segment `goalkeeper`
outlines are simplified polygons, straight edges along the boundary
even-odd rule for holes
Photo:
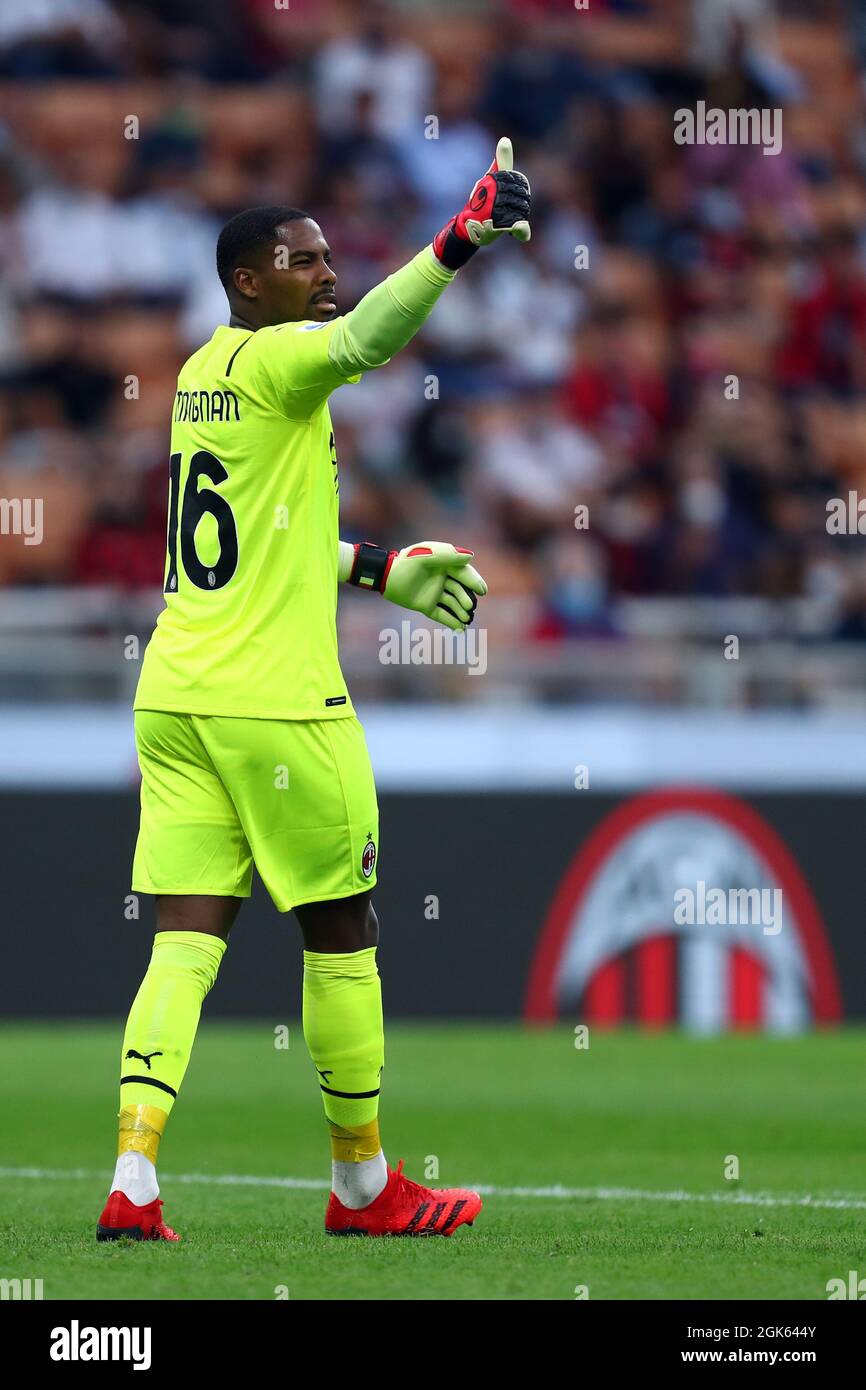
[[[118,1159],[97,1239],[179,1239],[163,1219],[156,1172],[158,1146],[190,1059],[203,1000],[214,983],[238,909],[250,893],[254,864],[280,912],[295,911],[304,941],[303,1028],[322,1095],[331,1144],[332,1188],[324,1225],[329,1234],[450,1235],[481,1209],[479,1194],[459,1188],[429,1190],[388,1166],[379,1138],[378,1105],[384,1056],[381,992],[376,960],[378,925],[371,901],[378,861],[378,807],[365,739],[339,666],[336,629],[337,582],[350,582],[462,632],[487,588],[467,551],[444,542],[421,542],[394,553],[367,541],[352,545],[338,539],[338,459],[327,401],[335,388],[387,363],[421,328],[442,292],[478,250],[505,234],[529,240],[530,190],[525,176],[513,170],[511,144],[505,139],[465,205],[419,254],[367,294],[350,314],[338,316],[330,251],[319,226],[303,212],[287,207],[256,208],[233,218],[220,232],[216,260],[232,316],[181,368],[172,416],[163,608],[145,654],[134,705],[136,746],[142,775],[140,821],[131,888],[156,896],[157,927],[150,963],[128,1016],[121,1053]],[[217,1101],[202,1142],[220,1125]]]

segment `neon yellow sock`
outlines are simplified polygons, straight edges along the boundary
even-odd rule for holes
[[[324,1106],[332,1138],[332,1157],[342,1162],[358,1162],[376,1155],[380,1149],[377,1119],[381,1072],[384,1064],[384,1036],[380,979],[376,963],[376,947],[350,953],[304,953],[303,1025],[306,1044],[318,1073]]]
[[[130,1011],[124,1036],[121,1062],[119,1154],[136,1149],[155,1162],[159,1141],[189,1062],[203,1002],[216,977],[226,944],[221,938],[202,933],[168,931],[155,935],[150,963]]]

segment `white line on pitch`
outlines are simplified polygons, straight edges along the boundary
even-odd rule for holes
[[[666,1192],[625,1188],[578,1188],[555,1185],[537,1187],[466,1184],[482,1195],[567,1200],[602,1201],[644,1201],[713,1204],[729,1206],[788,1207],[852,1210],[866,1210],[866,1198],[844,1197],[837,1198],[737,1192],[727,1193],[690,1193],[680,1190]],[[167,1183],[241,1186],[303,1190],[329,1190],[331,1184],[327,1180],[251,1175],[173,1174],[160,1172],[160,1180]],[[42,1179],[47,1181],[76,1179],[99,1180],[110,1177],[109,1170],[21,1168],[2,1167],[0,1178]]]

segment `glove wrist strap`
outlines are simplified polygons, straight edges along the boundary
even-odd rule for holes
[[[373,543],[362,542],[355,545],[355,559],[347,582],[358,587],[383,592],[388,573],[395,553]]]
[[[445,268],[455,272],[464,266],[479,248],[467,239],[460,237],[454,229],[457,218],[455,218],[438,234],[433,243],[434,254]]]

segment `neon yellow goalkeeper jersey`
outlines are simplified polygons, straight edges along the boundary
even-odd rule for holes
[[[355,714],[339,664],[336,628],[338,532],[338,469],[327,396],[347,379],[329,362],[328,345],[336,323],[290,323],[254,331],[224,326],[184,364],[179,376],[172,419],[164,606],[145,654],[133,707],[194,714],[287,719],[337,718]]]

